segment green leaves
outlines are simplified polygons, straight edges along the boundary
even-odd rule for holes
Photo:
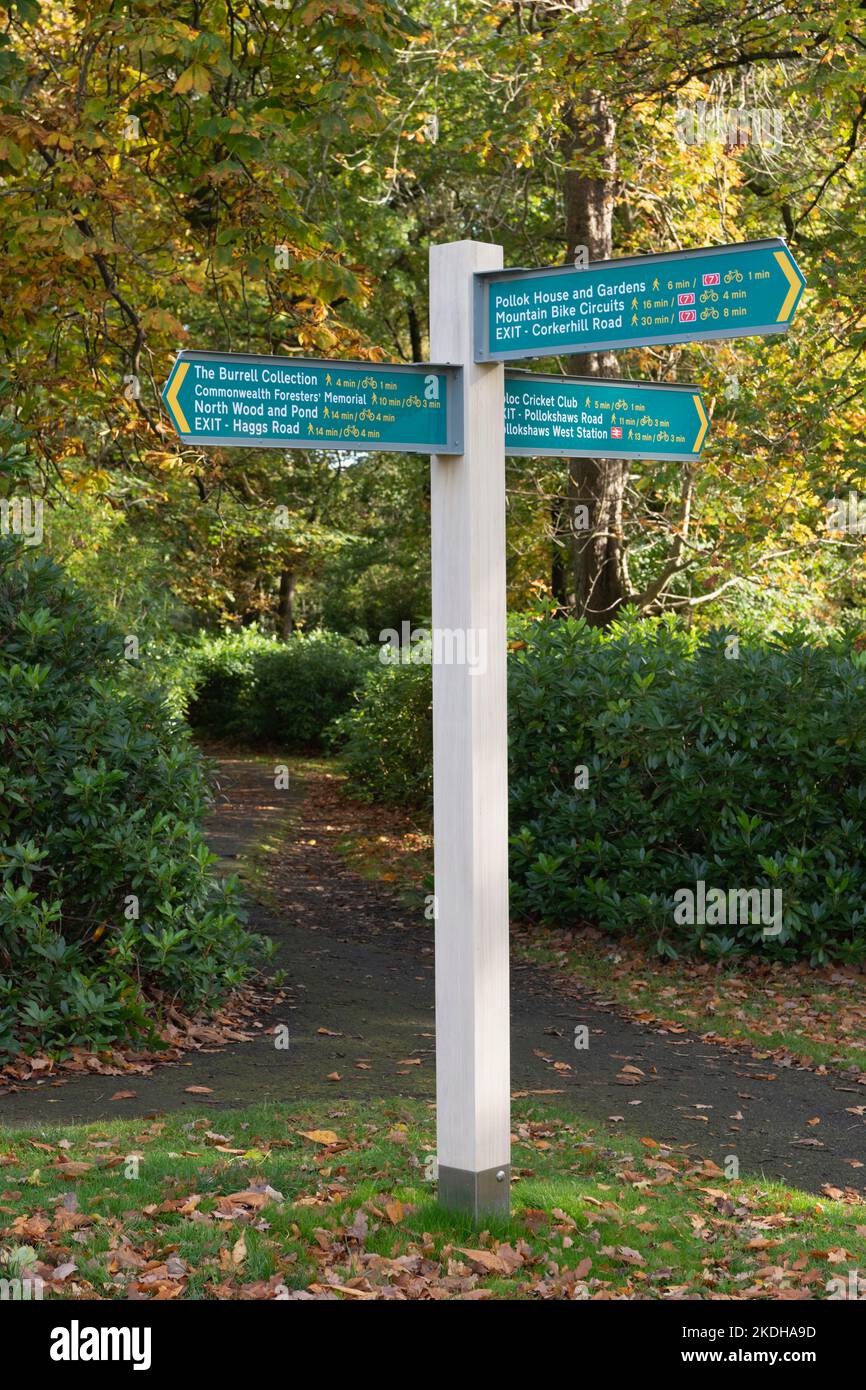
[[[698,948],[715,956],[756,949],[787,958],[861,960],[866,948],[858,907],[866,886],[866,863],[862,851],[862,787],[866,763],[866,715],[853,678],[857,668],[842,640],[815,647],[793,637],[789,642],[740,638],[738,658],[730,659],[724,631],[690,636],[670,623],[620,624],[599,636],[577,622],[526,625],[525,646],[510,664],[511,823],[517,833],[512,844],[513,905],[552,922],[595,921],[610,932],[651,933],[677,952]],[[727,930],[675,925],[671,907],[673,893],[700,880],[724,890],[782,890],[783,928],[768,938],[755,920],[729,923]],[[576,746],[591,769],[587,791],[575,794],[568,783]],[[548,884],[551,856],[569,854],[569,892]],[[842,732],[853,735],[858,750],[840,757],[836,740]],[[629,675],[638,692],[625,701],[618,694]],[[537,716],[544,708],[556,711],[555,719]],[[564,719],[569,737],[558,732]]]
[[[164,505],[163,474],[177,466],[177,449],[160,428],[159,392],[174,353],[189,332],[207,346],[241,336],[249,350],[314,348],[357,355],[364,337],[338,304],[362,298],[363,269],[344,246],[340,219],[329,196],[327,218],[305,189],[338,169],[329,141],[352,147],[356,117],[368,132],[382,123],[387,73],[396,60],[395,46],[416,28],[394,3],[321,5],[302,18],[299,6],[245,5],[234,11],[210,0],[181,19],[159,6],[96,4],[72,8],[60,26],[51,6],[15,5],[0,41],[0,175],[4,184],[4,256],[0,284],[11,385],[0,428],[28,424],[35,456],[69,492],[96,490],[131,508],[140,531],[153,531],[153,518],[134,508],[143,498]],[[192,491],[188,476],[179,509],[188,508]],[[275,248],[284,245],[285,261],[277,265]]]
[[[432,798],[432,692],[430,667],[408,663],[384,667],[377,663],[367,680],[356,707],[343,717],[336,726],[337,734],[346,741],[341,754],[355,791],[364,799],[407,804],[411,806],[429,806]]]
[[[217,737],[237,737],[245,742],[262,742],[290,749],[305,749],[323,745],[330,724],[348,710],[374,660],[373,651],[335,634],[315,633],[308,637],[297,635],[286,641],[270,638],[252,628],[214,639],[202,638],[187,660],[187,678],[190,695],[189,718],[194,727]]]
[[[211,78],[208,68],[199,63],[193,63],[180,74],[172,89],[172,95],[181,95],[188,92],[205,93],[210,92]]]
[[[118,634],[95,621],[87,605],[56,567],[24,548],[0,540],[0,748],[4,767],[0,797],[0,1045],[6,1052],[82,1045],[97,1048],[149,1032],[161,990],[199,1009],[214,1002],[249,970],[257,946],[234,909],[235,891],[212,877],[212,859],[197,827],[205,802],[202,768],[182,725],[169,713],[161,692],[123,658]]]
[[[771,642],[740,636],[738,659],[729,659],[725,631],[689,632],[671,620],[618,623],[605,632],[571,620],[515,621],[509,663],[510,794],[512,910],[559,926],[593,922],[611,934],[647,935],[663,957],[698,951],[717,957],[757,950],[783,960],[866,960],[866,852],[866,711],[859,663],[841,638],[816,647],[797,637]],[[414,804],[430,798],[430,668],[398,665],[371,676],[357,710],[341,721],[348,740],[343,755],[355,788],[368,796]],[[752,910],[737,921],[677,923],[673,895],[700,882],[725,892],[782,892],[781,929],[768,934]],[[587,782],[576,790],[575,764],[587,768]]]

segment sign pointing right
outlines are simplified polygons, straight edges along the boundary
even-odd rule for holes
[[[586,268],[564,267],[488,272],[476,276],[477,361],[505,360],[725,338],[780,333],[787,329],[806,283],[784,240],[771,239],[734,245],[594,262]]]
[[[557,376],[505,369],[505,451],[507,455],[574,457],[609,457],[668,460],[699,459],[710,424],[699,387],[687,385],[610,379]]]

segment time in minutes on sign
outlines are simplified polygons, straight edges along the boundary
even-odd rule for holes
[[[675,460],[700,457],[709,424],[700,390],[695,386],[597,378],[569,377],[505,369],[505,451],[507,455],[612,457]]]
[[[162,395],[178,434],[185,443],[202,445],[368,451],[372,449],[451,454],[463,453],[462,370],[451,366],[301,359],[185,350],[178,355]]]
[[[593,262],[586,268],[563,267],[489,272],[476,275],[476,361],[503,360],[703,340],[778,333],[787,329],[806,283],[784,241],[771,239],[727,246]]]

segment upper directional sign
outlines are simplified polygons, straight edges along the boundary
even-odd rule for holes
[[[788,327],[806,282],[783,240],[772,239],[729,246],[595,262],[583,269],[564,267],[489,272],[476,275],[476,360],[503,360],[595,351],[784,332]]]
[[[700,390],[693,386],[546,375],[541,373],[505,370],[505,453],[510,455],[615,457],[672,460],[699,458],[709,425]]]
[[[185,443],[203,445],[365,451],[374,450],[462,454],[462,370],[452,366],[388,364],[339,360],[313,360],[183,350],[176,360],[162,395],[178,434]]]

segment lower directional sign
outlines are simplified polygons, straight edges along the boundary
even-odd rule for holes
[[[372,450],[462,454],[462,369],[429,364],[399,365],[339,360],[315,360],[183,350],[176,360],[162,395],[178,434],[185,443],[203,445],[365,451]]]
[[[708,431],[708,420],[700,391],[693,386],[549,375],[527,371],[505,370],[505,450],[508,455],[614,457],[672,460],[699,457]]]

